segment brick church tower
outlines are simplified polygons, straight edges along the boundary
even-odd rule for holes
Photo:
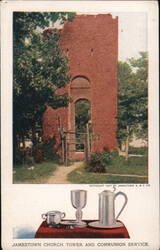
[[[93,133],[97,135],[98,139],[92,142],[92,152],[98,152],[102,151],[104,147],[111,151],[117,147],[116,133],[117,127],[117,122],[116,118],[117,114],[117,73],[118,51],[118,18],[113,18],[111,14],[100,14],[98,15],[76,15],[72,22],[66,22],[61,32],[60,42],[63,50],[68,55],[71,78],[71,82],[65,88],[60,90],[60,94],[67,92],[72,99],[72,101],[67,108],[62,108],[55,110],[49,107],[46,111],[43,117],[43,130],[45,139],[51,138],[55,136],[58,145],[60,142],[58,127],[59,118],[66,131],[75,131],[75,103],[79,100],[84,99],[89,101],[91,105],[91,121]],[[71,154],[70,158],[74,158],[76,153],[77,152]]]

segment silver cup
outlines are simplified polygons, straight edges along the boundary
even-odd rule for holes
[[[65,213],[64,212],[56,211],[50,211],[44,214],[42,214],[42,219],[45,219],[49,227],[53,227],[59,225],[61,221],[61,219],[65,217]]]
[[[76,212],[76,221],[75,228],[76,226],[79,227],[85,227],[86,225],[87,224],[83,221],[82,220],[82,209],[85,207],[87,199],[87,191],[85,190],[72,190],[71,193],[71,202],[73,207],[77,209]]]

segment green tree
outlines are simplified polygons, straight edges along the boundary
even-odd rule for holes
[[[70,21],[74,18],[75,14],[74,12],[24,12],[20,11],[22,12],[14,12],[13,15],[13,32],[14,48],[18,46],[19,46],[18,49],[19,53],[20,51],[21,46],[23,49],[24,45],[24,42],[26,38],[31,38],[32,36],[32,32],[36,30],[38,28],[45,29],[43,28],[49,27],[49,26],[52,21],[53,25],[58,19],[60,22],[60,24],[62,24],[66,21]]]
[[[148,53],[146,52],[140,52],[140,57],[137,59],[132,58],[128,60],[130,64],[133,69],[134,75],[134,82],[136,83],[137,95],[137,101],[138,99],[137,106],[137,113],[139,122],[139,126],[136,127],[136,129],[135,133],[138,138],[141,138],[147,140],[148,134]]]
[[[76,132],[79,133],[77,132],[81,133],[85,133],[86,131],[86,125],[89,121],[91,118],[90,102],[89,101],[85,99],[81,99],[76,102],[75,109],[75,118]]]
[[[14,157],[18,146],[18,140],[24,141],[24,137],[29,136],[32,130],[32,139],[35,144],[35,129],[37,125],[41,127],[41,121],[42,115],[48,105],[54,108],[56,108],[68,105],[69,98],[66,94],[60,95],[56,95],[56,90],[65,86],[69,82],[70,78],[68,71],[68,62],[67,57],[63,54],[59,45],[59,33],[56,29],[50,34],[49,38],[43,34],[42,29],[49,25],[50,21],[54,22],[59,19],[62,24],[66,20],[72,20],[74,13],[61,13],[25,12],[15,12],[13,16],[13,45],[14,43],[13,52],[13,127]]]
[[[81,99],[77,101],[75,105],[75,121],[76,137],[78,144],[76,144],[76,149],[79,150],[84,150],[84,143],[85,137],[83,133],[86,133],[87,131],[87,123],[90,121],[91,117],[91,112],[90,101],[89,101],[86,99]],[[91,133],[91,128],[89,125],[89,127]]]
[[[118,69],[119,92],[118,95],[118,138],[119,144],[125,143],[126,153],[126,159],[128,158],[129,142],[134,134],[139,138],[147,139],[147,106],[148,94],[147,90],[148,84],[148,65],[147,52],[140,52],[140,57],[137,59],[132,58],[127,61],[129,62],[119,62]]]

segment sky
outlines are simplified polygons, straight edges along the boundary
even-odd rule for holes
[[[139,51],[147,51],[147,14],[142,12],[136,13],[131,12],[133,13],[125,12],[127,13],[115,13],[113,14],[117,14],[119,21],[119,53],[118,58],[119,60],[124,61],[128,58],[133,57],[138,57],[139,55]]]

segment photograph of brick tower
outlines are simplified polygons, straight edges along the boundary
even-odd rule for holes
[[[49,107],[44,114],[43,119],[43,125],[44,137],[48,139],[54,136],[59,136],[59,119],[64,129],[68,133],[67,142],[69,158],[72,159],[85,159],[84,152],[80,153],[76,150],[76,134],[74,134],[76,131],[76,104],[82,100],[85,100],[89,102],[90,122],[93,133],[97,135],[98,138],[92,143],[91,147],[92,153],[101,152],[105,146],[110,151],[117,147],[116,131],[117,129],[117,74],[118,52],[118,18],[113,19],[111,14],[104,15],[77,15],[72,22],[66,23],[60,34],[60,43],[63,51],[68,55],[69,61],[69,69],[71,76],[71,81],[66,87],[66,91],[72,100],[68,107],[60,109],[54,110]],[[57,143],[60,143],[57,138]],[[70,134],[69,132],[74,132]]]
[[[28,12],[24,13],[16,12],[14,16],[14,55],[15,65],[14,72],[15,77],[14,92],[14,130],[13,157],[15,162],[13,179],[14,183],[91,183],[147,183],[147,140],[140,135],[147,127],[144,118],[147,112],[147,75],[146,73],[145,85],[141,87],[141,93],[137,86],[138,81],[132,67],[137,67],[139,60],[143,60],[147,73],[147,52],[141,52],[138,59],[133,58],[129,62],[119,62],[118,58],[119,44],[119,17],[110,13],[104,14],[81,14],[60,12],[54,13],[36,13],[39,23],[38,15],[45,21],[35,25],[35,14]],[[17,28],[24,26],[21,32],[24,40],[21,58],[17,53],[20,43]],[[138,92],[139,98],[143,99],[143,108],[135,104]],[[141,139],[140,146],[131,145],[132,141]],[[30,27],[21,21],[30,18]],[[135,87],[134,97],[129,96]],[[47,28],[46,18],[50,19]],[[27,35],[27,28],[31,33]],[[19,61],[26,56],[26,60]],[[21,86],[17,84],[21,79]],[[22,70],[22,76],[18,73]],[[24,110],[21,109],[24,104]]]

